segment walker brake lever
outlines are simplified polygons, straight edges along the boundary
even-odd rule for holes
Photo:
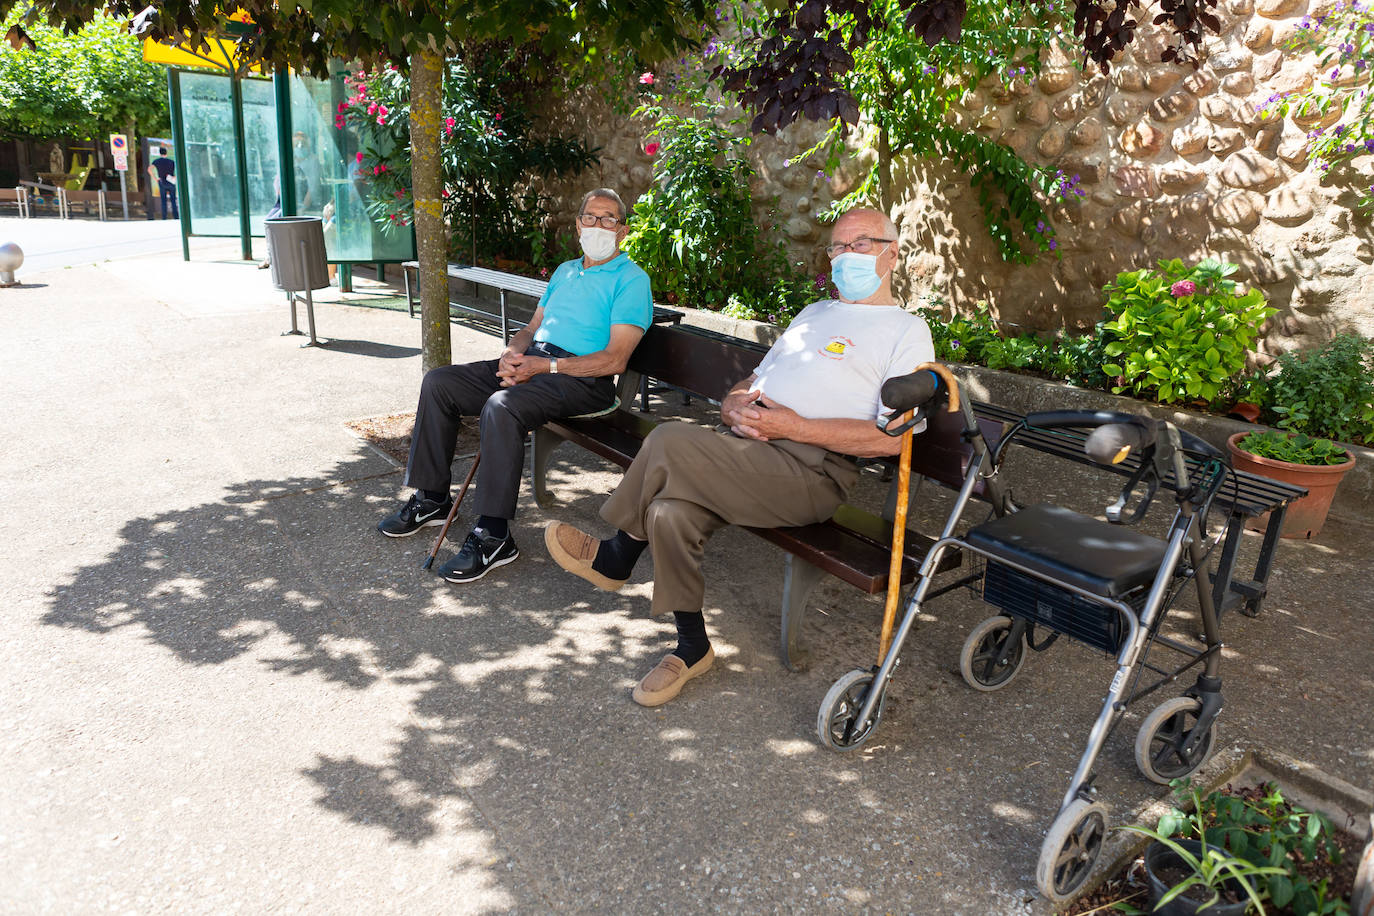
[[[1105,509],[1105,515],[1112,524],[1134,525],[1143,518],[1158,489],[1159,483],[1159,475],[1152,460],[1147,456],[1128,480],[1116,501]],[[1132,511],[1123,517],[1125,509],[1137,486],[1142,480],[1146,483],[1146,491]]]

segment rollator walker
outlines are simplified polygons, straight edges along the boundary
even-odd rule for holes
[[[897,508],[905,508],[913,424],[947,397],[949,411],[961,410],[972,453],[963,483],[941,535],[924,558],[894,636],[891,631],[900,585],[894,565],[876,667],[850,671],[834,683],[820,707],[816,731],[830,749],[849,752],[863,746],[878,728],[889,683],[924,602],[950,588],[934,589],[935,574],[946,551],[960,551],[976,568],[957,583],[974,582],[981,599],[1000,610],[973,629],[961,652],[960,671],[973,689],[987,693],[1008,685],[1019,672],[1029,650],[1046,651],[1062,634],[1115,657],[1115,673],[1067,791],[1043,841],[1036,870],[1039,892],[1057,904],[1074,897],[1092,871],[1107,832],[1107,808],[1096,799],[1094,768],[1102,748],[1127,707],[1199,665],[1203,668],[1192,686],[1147,714],[1135,740],[1135,760],[1143,776],[1162,785],[1197,771],[1214,749],[1216,720],[1222,706],[1218,615],[1206,573],[1209,555],[1220,536],[1207,543],[1206,514],[1231,471],[1228,458],[1216,448],[1162,420],[1122,413],[1073,410],[1033,413],[1008,428],[990,454],[969,404],[959,402],[957,382],[943,369],[926,363],[917,372],[885,383],[882,402],[893,411],[877,423],[888,434],[904,436]],[[1030,430],[1051,432],[1103,465],[1123,465],[1130,476],[1104,521],[1047,503],[1016,508],[997,480],[1008,446]],[[1159,633],[1163,619],[1190,580],[1194,583],[1201,626],[1201,649]],[[1177,504],[1166,533],[1159,539],[1135,530],[1163,484]],[[980,478],[993,497],[993,518],[954,534]],[[1155,667],[1148,658],[1156,643],[1185,656],[1178,668]],[[899,510],[893,556],[900,561],[904,521]],[[1147,669],[1159,678],[1141,686]]]

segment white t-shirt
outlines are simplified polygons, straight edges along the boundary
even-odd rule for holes
[[[806,418],[842,418],[874,420],[887,411],[881,403],[880,390],[886,379],[911,373],[921,363],[935,360],[932,337],[924,320],[897,305],[887,306],[848,303],[830,298],[806,306],[771,348],[757,368],[755,388]]]

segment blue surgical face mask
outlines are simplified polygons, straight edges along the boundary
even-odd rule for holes
[[[882,284],[882,277],[877,271],[878,255],[844,252],[831,262],[832,273],[831,278],[842,298],[854,302],[863,300],[874,294]]]

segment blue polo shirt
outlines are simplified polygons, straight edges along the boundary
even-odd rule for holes
[[[538,305],[544,309],[543,320],[535,335],[535,341],[550,343],[577,355],[585,355],[603,350],[609,345],[611,325],[626,324],[646,329],[652,324],[653,307],[649,276],[622,252],[606,263],[585,269],[580,258],[565,262],[556,269]]]

